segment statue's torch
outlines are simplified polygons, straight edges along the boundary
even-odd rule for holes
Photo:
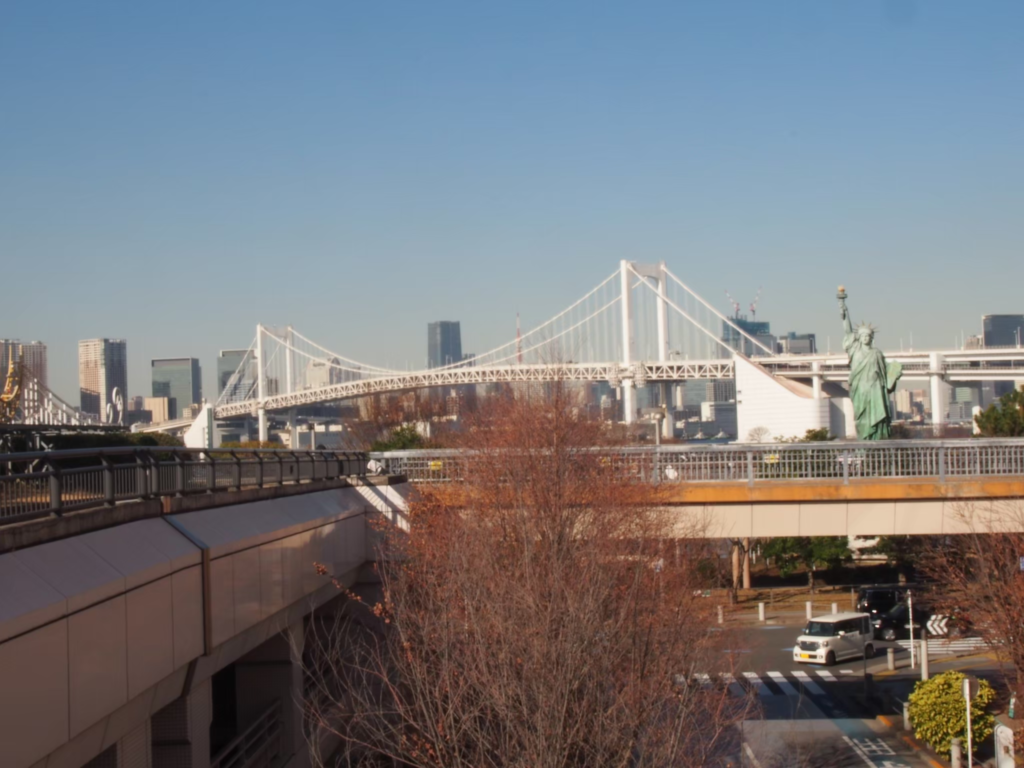
[[[840,307],[845,317],[846,306],[845,303],[847,296],[844,286],[840,285],[838,288],[837,294],[836,296],[839,301]]]

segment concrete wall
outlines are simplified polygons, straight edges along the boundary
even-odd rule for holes
[[[676,517],[678,535],[688,537],[702,535],[713,538],[772,537],[788,536],[861,536],[957,534],[971,531],[1024,530],[1024,502],[979,499],[929,500],[906,499],[901,500],[718,504],[693,504],[669,508],[669,512]]]
[[[404,505],[404,494],[389,490],[363,494],[355,488],[342,488],[136,521],[0,555],[0,760],[2,768],[78,768],[124,739],[136,738],[150,718],[229,663],[338,593],[329,580],[316,574],[314,562],[323,563],[332,573],[351,579],[367,559],[366,513],[390,504]]]
[[[736,376],[737,424],[737,439],[741,442],[749,441],[752,430],[760,428],[767,430],[760,442],[772,442],[777,438],[802,437],[807,430],[831,426],[828,398],[814,399],[810,387],[801,383],[774,377],[757,364],[737,355],[734,359]]]

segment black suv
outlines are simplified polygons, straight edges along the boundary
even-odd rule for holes
[[[872,617],[875,638],[888,642],[910,638],[909,618],[910,614],[907,604],[903,603],[893,607],[890,611]],[[932,611],[914,604],[913,619],[915,625],[914,638],[920,637],[921,629],[932,615]]]
[[[857,611],[871,614],[873,617],[887,612],[906,599],[907,586],[874,586],[861,588],[858,592],[856,604]]]

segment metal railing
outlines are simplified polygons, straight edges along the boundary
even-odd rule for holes
[[[280,700],[277,700],[244,731],[223,748],[210,762],[211,768],[272,768],[282,753],[282,708]]]
[[[591,449],[624,476],[645,482],[698,483],[702,482],[755,484],[766,481],[831,481],[842,484],[869,479],[911,479],[932,478],[942,482],[955,478],[980,477],[1024,477],[1024,439],[962,439],[958,440],[895,440],[875,442],[842,441],[783,444],[680,445]],[[371,453],[370,457],[382,464],[386,472],[406,475],[412,482],[449,482],[462,480],[471,469],[474,453],[452,450],[432,450],[428,449]]]
[[[79,450],[8,454],[0,455],[0,524],[90,507],[110,505],[125,501],[254,487],[258,488],[367,474],[367,454],[358,452],[326,451],[299,451],[264,449],[200,449],[165,447],[126,447],[97,450]]]

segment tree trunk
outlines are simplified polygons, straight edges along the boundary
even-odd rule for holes
[[[731,556],[732,564],[732,586],[733,590],[737,590],[741,584],[740,565],[740,542],[733,539]]]
[[[743,538],[743,589],[751,589],[751,577],[750,554],[750,538]]]
[[[815,594],[815,582],[814,571],[813,567],[808,569],[808,583],[810,590],[811,594]]]

